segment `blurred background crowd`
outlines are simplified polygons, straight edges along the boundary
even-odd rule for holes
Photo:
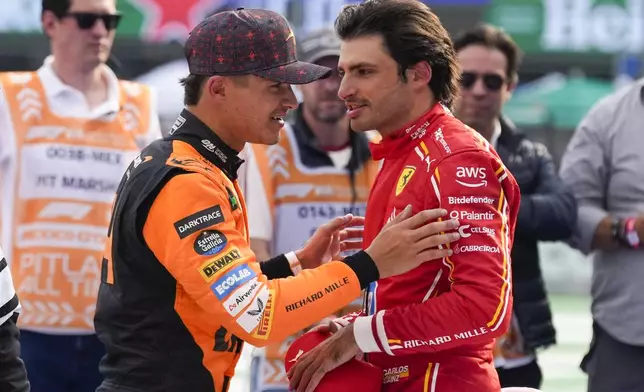
[[[483,21],[500,28],[517,43],[524,55],[518,74],[518,84],[502,113],[531,139],[546,145],[558,169],[575,130],[589,111],[597,102],[621,88],[632,86],[642,74],[642,55],[644,51],[644,0],[424,0],[440,18],[441,22],[454,37]],[[154,88],[162,133],[167,134],[183,106],[183,88],[178,81],[189,73],[183,55],[182,45],[190,29],[208,15],[221,10],[239,7],[271,9],[287,17],[299,42],[309,33],[331,25],[343,5],[360,1],[346,0],[117,0],[117,8],[123,15],[108,64],[119,78],[141,82]],[[589,257],[561,241],[538,243],[542,273],[548,291],[558,343],[537,353],[543,374],[543,390],[549,392],[586,390],[587,376],[578,368],[593,336],[590,289],[593,264]],[[0,71],[37,70],[50,52],[49,40],[41,33],[41,0],[4,0],[0,14]],[[233,391],[248,391],[251,368],[248,354],[238,366],[238,374],[244,375],[233,382]]]

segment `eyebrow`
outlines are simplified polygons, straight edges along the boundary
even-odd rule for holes
[[[375,68],[378,66],[376,65],[371,63],[365,62],[362,62],[349,66],[349,71],[351,71],[362,68]],[[338,70],[341,71],[344,69],[338,65]]]

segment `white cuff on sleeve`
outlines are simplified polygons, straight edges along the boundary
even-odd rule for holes
[[[358,346],[363,353],[378,352],[382,352],[379,348],[377,343],[376,338],[373,333],[372,324],[374,315],[370,316],[356,318],[354,322],[354,337]]]
[[[291,270],[293,273],[293,275],[297,275],[302,269],[301,265],[299,260],[294,252],[290,252],[285,254],[285,256],[289,263]]]

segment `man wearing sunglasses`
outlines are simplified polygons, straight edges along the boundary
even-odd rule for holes
[[[454,42],[462,72],[461,84],[462,90],[460,98],[455,104],[455,113],[461,120],[475,129],[492,144],[507,167],[514,174],[521,190],[521,203],[516,228],[514,245],[512,249],[514,294],[514,315],[509,333],[497,340],[495,364],[503,387],[517,386],[540,388],[542,378],[534,351],[555,344],[555,332],[539,263],[537,242],[564,240],[569,237],[576,219],[575,199],[571,191],[564,187],[556,173],[555,165],[545,146],[531,141],[518,131],[513,124],[501,115],[502,106],[510,97],[517,82],[520,50],[509,36],[492,26],[482,25],[462,34]]]
[[[51,54],[36,72],[13,72],[0,74],[0,182],[2,227],[0,240],[7,255],[23,309],[20,318],[22,352],[33,392],[83,392],[95,390],[102,381],[97,365],[106,350],[95,334],[93,320],[100,275],[100,266],[112,201],[122,174],[141,148],[161,135],[150,89],[141,85],[120,81],[106,65],[121,16],[116,11],[115,0],[42,0],[42,27],[50,42]]]

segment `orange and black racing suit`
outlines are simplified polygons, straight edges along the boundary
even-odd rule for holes
[[[282,255],[263,263],[258,263],[248,245],[248,231],[244,200],[237,185],[236,172],[241,162],[235,151],[221,141],[211,130],[188,111],[184,110],[167,138],[151,143],[130,165],[118,189],[102,267],[102,281],[99,292],[95,321],[97,335],[106,346],[107,354],[99,366],[105,378],[98,391],[218,392],[227,390],[244,341],[258,347],[281,340],[347,305],[371,282],[378,279],[378,270],[365,251],[292,276],[293,261]]]

